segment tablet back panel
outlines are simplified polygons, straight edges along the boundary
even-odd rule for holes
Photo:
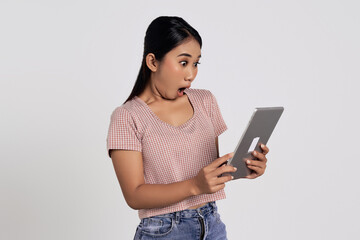
[[[235,173],[232,173],[235,179],[244,177],[250,174],[250,170],[246,167],[245,159],[257,159],[251,155],[251,152],[255,150],[259,152],[262,152],[260,145],[265,144],[266,145],[284,109],[283,107],[270,107],[268,108],[256,108],[250,120],[246,129],[235,150],[234,155],[232,159],[228,161],[228,165],[232,165],[238,169]]]

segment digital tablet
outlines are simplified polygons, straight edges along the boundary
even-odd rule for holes
[[[228,160],[227,165],[231,165],[237,168],[236,172],[230,174],[234,176],[234,179],[243,178],[249,175],[251,171],[245,164],[246,159],[250,159],[257,160],[251,153],[255,150],[259,152],[263,152],[260,146],[262,144],[266,145],[278,121],[284,110],[284,107],[267,107],[265,108],[256,108],[234,152],[234,157]]]

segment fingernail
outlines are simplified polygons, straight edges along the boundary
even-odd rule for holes
[[[254,153],[255,157],[257,154],[257,152],[255,150]]]
[[[231,176],[231,179],[234,179],[234,176]]]
[[[264,148],[266,146],[263,144],[261,144],[261,147]]]
[[[250,164],[250,160],[245,161],[249,164]]]
[[[237,169],[238,168],[234,167],[234,170],[237,171]]]

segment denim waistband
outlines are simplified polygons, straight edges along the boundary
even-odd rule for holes
[[[205,205],[199,208],[195,209],[187,209],[180,211],[154,216],[152,217],[165,217],[177,219],[180,218],[187,218],[202,217],[210,213],[212,213],[210,214],[216,213],[217,209],[216,203],[214,202],[210,202]]]

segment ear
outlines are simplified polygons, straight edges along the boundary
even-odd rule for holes
[[[159,65],[157,60],[156,59],[154,54],[153,53],[149,53],[148,55],[147,53],[146,60],[146,64],[149,69],[153,72],[156,72],[158,68],[158,64]]]

